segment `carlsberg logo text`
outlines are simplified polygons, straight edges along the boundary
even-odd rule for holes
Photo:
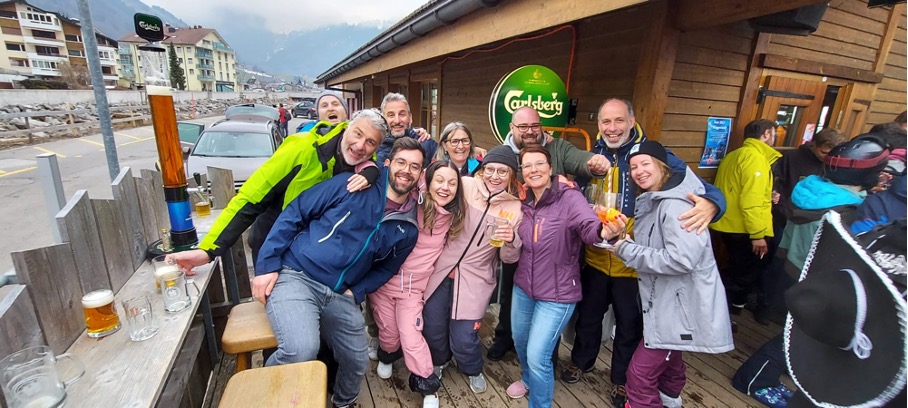
[[[152,24],[147,23],[143,21],[139,21],[139,26],[144,29],[151,31],[161,31],[161,30],[160,26]]]
[[[557,93],[551,94],[553,100],[544,100],[542,95],[527,95],[523,98],[524,90],[509,90],[505,96],[504,105],[507,112],[512,113],[521,107],[528,106],[536,110],[541,118],[552,118],[561,115],[563,111],[563,102],[557,99]]]

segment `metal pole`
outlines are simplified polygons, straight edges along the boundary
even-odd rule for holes
[[[44,194],[46,206],[51,226],[54,243],[64,243],[58,224],[55,222],[57,213],[66,205],[66,201],[62,183],[56,154],[52,153],[44,153],[36,156],[41,182],[42,189]]]
[[[111,118],[100,63],[100,58],[90,10],[88,0],[78,0],[81,30],[94,93],[101,129],[111,181],[115,180],[119,172],[119,166],[115,140],[113,134]]]

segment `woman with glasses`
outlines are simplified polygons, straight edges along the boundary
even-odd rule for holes
[[[487,387],[483,371],[484,365],[478,332],[497,282],[496,271],[500,260],[515,262],[519,257],[521,242],[515,233],[515,226],[520,223],[520,184],[516,181],[517,157],[507,146],[498,146],[488,151],[475,177],[463,177],[462,182],[466,204],[466,214],[463,230],[458,236],[450,239],[435,265],[435,271],[431,277],[424,295],[426,302],[423,310],[424,324],[423,333],[429,346],[436,374],[441,378],[443,370],[452,357],[457,360],[457,368],[469,377],[470,389],[475,393],[483,393]],[[500,242],[500,247],[492,246]]]
[[[569,183],[561,183],[552,171],[550,152],[541,146],[532,145],[522,149],[520,153],[521,169],[527,192],[522,204],[523,221],[518,228],[518,235],[523,244],[514,280],[511,309],[512,336],[522,369],[522,377],[507,388],[507,395],[512,398],[520,398],[529,394],[529,407],[550,407],[553,399],[554,383],[552,353],[581,296],[579,260],[583,244],[601,243],[608,232],[591,209],[582,193]]]
[[[456,166],[462,176],[471,175],[478,166],[479,162],[475,156],[472,133],[469,129],[463,122],[456,121],[448,124],[443,130],[439,139],[442,148],[437,151],[436,160],[448,160]]]

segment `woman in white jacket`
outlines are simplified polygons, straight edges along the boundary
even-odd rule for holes
[[[701,194],[706,190],[689,167],[684,174],[673,174],[666,164],[666,151],[658,142],[646,141],[633,148],[629,155],[631,177],[643,192],[636,199],[634,238],[618,241],[613,249],[625,264],[638,272],[644,324],[644,335],[633,356],[627,375],[628,404],[632,408],[681,406],[680,394],[685,383],[685,367],[680,351],[723,353],[734,348],[724,288],[718,273],[708,234],[697,234],[681,228],[678,216],[693,207],[687,193]],[[608,228],[617,233],[625,220],[622,216]]]

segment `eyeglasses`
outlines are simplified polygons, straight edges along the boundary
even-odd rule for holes
[[[504,167],[495,168],[487,166],[483,168],[483,172],[485,176],[490,177],[497,174],[498,177],[503,178],[507,177],[510,172],[510,168]]]
[[[530,130],[534,130],[535,131],[541,129],[541,124],[537,123],[535,124],[519,124],[521,125],[514,124],[510,124],[513,126],[521,132],[526,132]]]
[[[421,164],[412,161],[412,163],[400,158],[392,160],[394,164],[399,167],[407,167],[411,173],[416,173],[421,172],[422,168]]]
[[[450,139],[446,141],[451,145],[454,146],[470,146],[472,142],[468,139]]]
[[[540,162],[522,164],[521,168],[524,170],[528,170],[537,169],[535,168],[543,169],[544,167],[542,166],[548,165],[548,163],[544,161],[538,161]]]

